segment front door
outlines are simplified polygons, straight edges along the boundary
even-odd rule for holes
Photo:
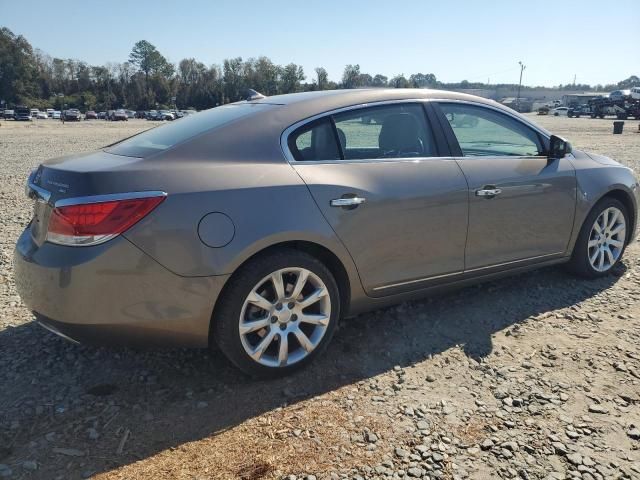
[[[327,117],[302,127],[289,137],[289,147],[297,161],[291,163],[306,183],[323,214],[354,259],[366,292],[374,297],[422,287],[444,276],[455,276],[463,271],[468,212],[467,183],[455,160],[451,158],[439,158],[422,103],[401,103],[353,110]]]
[[[545,155],[544,139],[532,128],[516,118],[488,107],[463,103],[441,103],[440,108],[450,127],[461,150],[458,162],[467,179],[469,187],[469,228],[465,260],[466,271],[530,260],[542,260],[564,255],[572,232],[576,200],[576,183],[574,167],[567,158],[549,160]]]

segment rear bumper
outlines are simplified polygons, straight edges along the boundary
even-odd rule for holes
[[[167,270],[124,238],[118,237],[104,244],[90,247],[66,247],[48,243],[38,246],[33,242],[29,226],[20,237],[14,253],[15,274],[17,289],[24,302],[36,315],[37,320],[46,327],[73,340],[93,345],[207,347],[209,338],[209,327],[213,306],[228,276],[198,277],[181,277]]]

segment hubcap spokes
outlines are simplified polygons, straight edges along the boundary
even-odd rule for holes
[[[278,270],[263,278],[252,290],[245,301],[240,315],[239,330],[241,341],[246,353],[258,363],[271,367],[281,367],[293,364],[301,360],[314,351],[324,336],[330,320],[331,312],[331,305],[329,293],[323,281],[311,271],[303,268],[295,267]]]
[[[597,218],[591,230],[588,242],[588,255],[590,264],[596,271],[601,272],[609,270],[616,262],[620,258],[626,238],[626,223],[624,215],[618,208],[613,207],[609,207],[602,212]]]

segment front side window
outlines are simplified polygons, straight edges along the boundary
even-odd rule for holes
[[[433,139],[427,125],[424,109],[420,104],[394,104],[385,106],[365,108],[337,114],[333,116],[335,123],[336,129],[345,159],[375,159],[396,158],[429,157],[437,155]]]
[[[536,132],[521,122],[511,117],[488,108],[463,104],[453,104],[441,103],[440,107],[448,121],[457,139],[464,157],[485,156],[536,156],[543,155],[543,149],[538,136]]]

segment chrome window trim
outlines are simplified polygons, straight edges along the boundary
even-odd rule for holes
[[[327,111],[306,118],[291,125],[284,130],[280,137],[280,146],[285,158],[290,165],[321,164],[366,163],[403,162],[425,160],[454,160],[458,158],[481,158],[479,157],[455,157],[447,156],[390,158],[378,159],[352,159],[296,161],[288,146],[288,137],[297,129],[322,118],[349,111],[371,107],[409,103],[427,103],[431,102],[448,103],[458,103],[487,108],[509,116],[531,128],[546,139],[550,139],[551,134],[533,123],[526,118],[507,111],[502,108],[481,102],[467,100],[440,98],[411,98],[407,99],[388,100],[358,104]],[[514,159],[531,157],[513,156],[506,155],[492,158],[505,158]],[[428,122],[429,127],[433,128]],[[536,158],[544,158],[540,156]]]
[[[163,191],[141,191],[139,192],[130,192],[98,195],[84,196],[60,199],[55,202],[54,206],[55,208],[73,205],[89,204],[106,202],[111,201],[137,199],[155,197],[165,197],[169,194]]]
[[[371,159],[359,159],[337,160],[327,160],[291,161],[290,163],[302,166],[305,165],[330,164],[351,164],[374,163],[423,163],[423,162],[436,160],[441,161],[457,161],[458,157],[446,156],[448,157],[403,157],[393,158]]]
[[[372,159],[349,159],[327,160],[296,161],[288,146],[288,137],[297,129],[307,124],[322,118],[349,111],[372,107],[409,103],[414,104],[426,103],[429,99],[421,98],[413,99],[408,99],[388,100],[358,104],[327,111],[320,113],[297,122],[285,129],[281,135],[280,140],[281,148],[286,159],[292,165],[298,164],[302,165],[307,164],[325,164],[348,163],[365,163],[382,162],[411,161],[429,159],[441,159],[446,157],[410,157],[394,158]]]
[[[489,104],[467,100],[439,98],[430,98],[429,102],[446,103],[456,103],[465,104],[478,107],[484,107],[508,116],[524,124],[538,133],[548,140],[550,139],[551,133],[543,129],[525,117],[519,115],[518,112],[510,112],[500,107]]]

